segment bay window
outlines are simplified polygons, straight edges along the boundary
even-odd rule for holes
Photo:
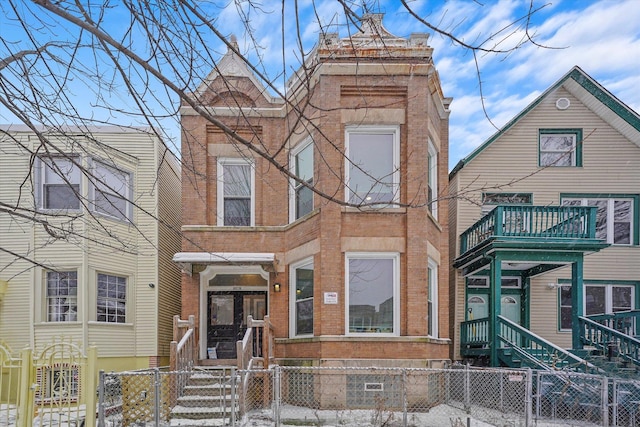
[[[80,157],[40,157],[37,163],[38,169],[36,187],[36,204],[38,208],[48,210],[80,210],[80,188],[81,176],[80,167],[76,164],[80,161]]]
[[[377,127],[353,126],[346,129],[346,160],[345,169],[346,177],[345,182],[346,202],[356,205],[389,206],[399,202],[399,126]]]
[[[126,323],[127,279],[119,276],[104,274],[97,274],[97,321],[111,323]]]
[[[130,220],[132,217],[132,210],[130,201],[132,189],[131,186],[132,179],[131,174],[94,160],[93,162],[91,196],[93,210],[100,214],[117,219],[124,220]]]
[[[291,336],[296,336],[313,335],[314,317],[314,265],[312,259],[308,259],[295,264],[291,265],[290,287],[292,305],[291,310],[294,315],[292,318],[291,332]]]
[[[292,180],[291,184],[292,188],[290,202],[291,210],[290,215],[291,221],[295,221],[313,210],[313,191],[308,187],[313,185],[313,141],[307,140],[294,149],[291,153],[290,163],[292,168],[292,173],[309,186],[306,186],[300,182]]]
[[[437,219],[438,205],[438,182],[437,178],[438,174],[438,156],[436,148],[430,140],[428,143],[428,160],[427,164],[428,170],[428,207],[433,217]]]
[[[78,306],[77,307],[78,284],[77,271],[50,271],[46,273],[46,319],[50,322],[71,322],[77,320]]]
[[[346,333],[351,335],[358,334],[399,335],[399,253],[347,253],[345,270],[346,274]]]

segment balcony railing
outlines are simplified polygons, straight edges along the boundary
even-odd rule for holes
[[[563,239],[595,239],[596,208],[587,206],[543,206],[521,205],[499,205],[464,232],[460,238],[461,255],[492,238],[501,237],[529,237]]]

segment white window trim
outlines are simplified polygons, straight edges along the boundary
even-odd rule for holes
[[[471,285],[466,284],[467,288],[472,289],[489,289],[489,283],[490,277],[482,275],[473,275],[468,278],[481,279],[485,279],[485,284],[481,286],[477,286]],[[519,285],[515,286],[505,286],[501,284],[501,289],[520,289],[522,286],[522,281],[521,277],[517,276],[507,275],[502,275],[502,279],[516,279]]]
[[[439,193],[438,186],[438,171],[439,165],[438,152],[435,146],[429,138],[428,143],[428,158],[427,162],[428,172],[428,186],[431,188],[432,192],[433,203],[431,203],[431,214],[437,221],[438,217],[438,197]],[[432,169],[429,160],[431,158],[433,158],[435,162],[435,169]]]
[[[296,269],[305,266],[314,264],[314,257],[309,257],[289,265],[289,294],[290,292],[289,305],[290,318],[289,327],[289,335],[291,338],[312,337],[314,333],[308,334],[296,334],[296,319],[297,321],[296,312]],[[314,306],[315,304],[315,267],[314,269]],[[315,326],[315,309],[314,311],[314,328]]]
[[[350,189],[350,178],[349,174],[350,166],[350,150],[349,148],[350,134],[360,133],[361,134],[384,133],[393,133],[393,172],[392,176],[393,186],[393,201],[388,204],[384,204],[385,207],[397,207],[400,200],[400,125],[386,126],[369,126],[351,125],[345,127],[345,201],[349,204],[351,190]]]
[[[428,316],[432,319],[432,323],[433,331],[426,330],[429,337],[439,338],[439,315],[438,296],[439,294],[438,289],[439,285],[438,276],[438,264],[433,259],[429,258],[428,261],[428,269],[431,270],[431,274],[428,274],[429,281],[428,286],[428,300],[430,300],[432,304],[432,312],[428,312]],[[427,321],[427,330],[429,325]]]
[[[81,164],[82,158],[76,155],[67,155],[69,156],[60,155],[58,156],[40,156],[36,158],[36,186],[35,190],[36,206],[39,211],[48,212],[53,212],[60,211],[60,209],[45,208],[45,192],[44,190],[45,180],[46,160],[51,159],[54,163],[56,159],[66,160],[73,159],[77,164]],[[78,209],[64,209],[65,212],[79,212],[82,210],[83,184],[82,176],[81,174],[78,184],[78,195],[80,202]]]
[[[603,200],[607,202],[607,218],[606,220],[607,224],[606,235],[607,233],[606,243],[616,246],[634,246],[635,226],[635,212],[633,212],[634,206],[634,201],[632,198],[618,197],[563,197],[561,202],[573,200],[580,200],[580,206],[588,206],[588,200]],[[630,202],[632,211],[630,217],[630,236],[629,243],[614,243],[615,208],[615,201],[623,201]]]
[[[45,269],[41,270],[42,284],[39,288],[42,295],[36,295],[36,299],[41,306],[36,312],[40,314],[40,318],[36,318],[37,322],[49,324],[73,324],[81,321],[82,310],[81,308],[83,287],[81,284],[81,277],[82,269],[76,266],[68,268],[62,267],[56,271],[63,272],[76,272],[76,279],[77,283],[76,294],[76,319],[73,321],[68,321],[64,320],[60,321],[49,321],[48,290],[47,291],[48,282],[48,273],[53,272],[53,270]]]
[[[253,159],[241,158],[219,158],[217,162],[217,214],[217,226],[224,226],[224,172],[223,170],[225,165],[249,165],[250,167],[250,219],[250,225],[251,227],[255,226],[255,164]]]
[[[135,314],[133,313],[132,290],[133,286],[132,277],[127,274],[123,274],[115,272],[109,272],[102,270],[97,270],[93,272],[95,283],[94,283],[92,300],[93,302],[93,323],[101,325],[131,325]],[[126,279],[125,304],[125,322],[116,322],[102,321],[98,320],[98,306],[97,302],[98,294],[98,276],[100,274],[108,276],[120,277]]]
[[[605,289],[605,313],[602,314],[613,314],[613,305],[612,290],[616,287],[627,288],[631,288],[631,304],[632,310],[636,308],[634,303],[635,301],[635,286],[631,284],[599,283],[590,283],[588,282],[583,284],[584,291],[583,292],[583,312],[586,316],[587,308],[586,293],[587,287],[596,287]]]
[[[350,336],[383,337],[389,337],[400,336],[400,254],[396,252],[347,252],[345,255],[345,335]],[[392,259],[394,271],[393,274],[393,311],[393,333],[358,333],[349,331],[349,306],[350,302],[349,293],[349,259]]]
[[[290,172],[294,175],[296,175],[296,159],[297,155],[310,145],[312,145],[313,141],[311,137],[307,137],[300,143],[290,151],[290,158],[289,162],[290,168]],[[296,190],[299,183],[293,179],[290,179],[289,194],[289,223],[297,221],[296,214]],[[314,171],[313,157],[312,153],[312,171]],[[311,179],[315,178],[313,175]],[[312,201],[313,199],[313,193],[312,195]]]
[[[119,221],[130,222],[133,220],[133,207],[131,201],[133,198],[133,173],[129,171],[122,169],[117,166],[107,164],[99,159],[90,159],[91,164],[92,178],[90,178],[89,192],[91,211],[97,215]],[[96,182],[92,182],[97,179],[95,173],[97,164],[109,170],[112,170],[126,175],[128,180],[125,184],[127,188],[125,197],[126,201],[125,214],[125,218],[120,218],[98,210],[95,204],[96,186]]]

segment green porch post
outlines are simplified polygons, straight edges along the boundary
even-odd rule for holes
[[[583,315],[584,288],[583,283],[583,256],[581,253],[578,259],[572,263],[572,293],[571,291],[572,299],[572,349],[582,349],[582,345],[580,337],[581,333],[579,324],[578,317]]]
[[[502,259],[499,254],[495,254],[491,260],[490,269],[490,276],[489,319],[490,354],[490,362],[492,367],[499,367],[498,352],[499,345],[498,332],[498,317],[501,313],[501,263]]]

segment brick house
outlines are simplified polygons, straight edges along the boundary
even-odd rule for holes
[[[449,98],[444,97],[426,34],[415,34],[407,39],[394,36],[382,27],[382,14],[364,16],[361,31],[347,39],[325,33],[303,67],[286,85],[287,99],[271,96],[251,69],[230,49],[193,96],[200,108],[185,104],[181,107],[182,153],[183,246],[173,259],[182,267],[182,319],[194,314],[199,337],[198,354],[201,363],[226,363],[236,358],[236,343],[246,332],[248,315],[261,320],[267,313],[274,330],[274,355],[279,364],[325,364],[332,360],[381,365],[401,359],[406,366],[434,366],[449,358],[449,255],[447,233],[448,205],[436,199],[447,190]]]

